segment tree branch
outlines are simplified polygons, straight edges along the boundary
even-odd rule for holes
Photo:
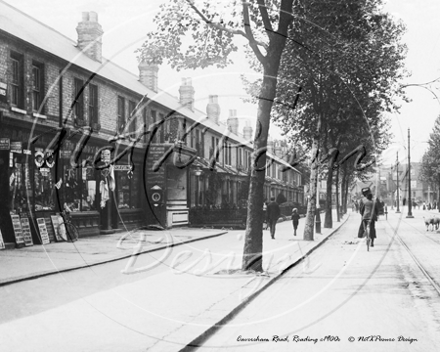
[[[265,5],[265,0],[257,0],[257,1],[259,8],[260,13],[262,18],[265,29],[269,37],[270,38],[273,34],[273,28],[270,20],[269,17],[266,4]]]
[[[245,1],[247,0],[242,0],[244,24],[246,36],[248,38],[250,46],[260,63],[264,65],[266,64],[266,58],[261,52],[258,47],[257,43],[253,35],[252,30],[250,26],[249,11],[248,6],[249,4]],[[266,44],[264,47],[267,48]]]
[[[186,0],[186,1],[189,5],[204,22],[209,26],[216,29],[227,32],[234,35],[240,35],[244,37],[250,41],[251,45],[252,43],[257,46],[261,46],[265,48],[267,47],[267,44],[263,42],[258,41],[253,38],[253,36],[250,38],[247,33],[241,30],[229,28],[219,23],[216,23],[207,18],[194,4],[192,0]]]

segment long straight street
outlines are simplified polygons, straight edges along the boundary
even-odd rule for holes
[[[301,240],[304,223],[302,218],[297,238],[293,238],[291,221],[279,222],[275,241],[271,240],[268,231],[264,231],[265,275],[244,275],[238,271],[243,243],[243,231],[231,231],[225,235],[138,256],[132,269],[145,269],[138,274],[124,275],[120,272],[130,267],[130,258],[101,265],[7,285],[0,288],[5,298],[0,307],[0,335],[4,351],[179,351],[196,338],[199,351],[266,351],[270,350],[287,351],[435,351],[440,342],[438,335],[440,311],[439,295],[432,286],[440,279],[437,256],[440,234],[426,231],[422,216],[430,216],[427,212],[415,211],[415,219],[407,219],[391,211],[386,221],[382,216],[377,224],[378,240],[368,253],[364,241],[356,239],[360,215],[352,212],[340,229],[318,248],[277,280],[271,281],[282,268],[279,264],[295,255],[299,258],[309,251],[307,247],[322,240],[324,235],[315,234],[314,243]],[[261,286],[271,282],[269,286],[247,301]],[[219,322],[224,322],[223,328],[208,330]],[[209,330],[206,340],[199,338]],[[269,342],[254,341],[268,338]],[[334,221],[334,227],[342,224]],[[272,340],[278,335],[278,343]]]
[[[311,247],[319,243],[326,235],[319,235],[314,243],[302,241],[303,219],[301,219],[298,236],[293,238],[291,221],[279,222],[275,241],[271,239],[268,231],[264,231],[264,261],[265,275],[245,274],[239,271],[245,231],[230,231],[224,235],[151,252],[99,265],[4,285],[0,287],[0,292],[4,298],[0,307],[0,340],[5,351],[127,351],[178,351],[221,319],[272,278],[291,261],[304,255]],[[8,256],[19,255],[16,259],[22,264],[32,263],[32,257],[41,252],[39,246],[27,249],[12,251]],[[116,251],[116,244],[108,241],[119,236],[103,237],[93,241],[92,251]],[[49,243],[46,247],[49,261],[53,255],[58,263],[67,247]],[[144,247],[154,246],[161,236],[167,236],[168,231],[160,231],[148,237]],[[3,270],[16,270],[6,259],[9,252],[2,252]],[[194,234],[209,230],[187,229],[187,234]],[[123,246],[136,247],[137,243],[133,239]],[[84,248],[85,240],[80,240],[75,249]],[[31,273],[39,269],[27,268]],[[135,272],[127,275],[121,271]],[[331,229],[322,232],[329,234]],[[98,241],[102,241],[101,249]]]
[[[407,219],[405,210],[400,215],[390,210],[387,220],[382,216],[376,224],[378,236],[374,247],[368,253],[364,242],[356,239],[360,216],[354,212],[346,225],[321,247],[310,255],[304,263],[290,270],[254,300],[203,344],[197,351],[270,351],[437,351],[440,345],[440,304],[439,295],[431,281],[440,282],[439,258],[440,234],[435,232],[426,232],[422,216],[430,216],[429,212],[413,211],[415,219]],[[423,274],[423,269],[430,278]]]

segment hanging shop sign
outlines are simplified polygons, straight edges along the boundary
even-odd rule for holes
[[[22,142],[11,142],[11,152],[14,153],[21,154],[22,152]]]
[[[44,162],[44,153],[40,151],[37,151],[35,154],[35,165],[39,168],[41,168],[43,166]]]
[[[114,165],[114,171],[130,171],[132,170],[132,166],[130,165]]]
[[[41,176],[47,177],[49,175],[50,171],[50,169],[48,168],[41,168],[39,169],[41,174],[43,175]]]
[[[0,150],[10,150],[10,139],[8,138],[0,138]]]
[[[52,152],[51,152],[47,154],[45,162],[46,162],[47,167],[51,168],[53,167],[55,163],[55,159]]]

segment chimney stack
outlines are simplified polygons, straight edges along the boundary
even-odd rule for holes
[[[94,60],[100,62],[102,61],[102,39],[103,31],[101,26],[98,22],[98,16],[96,12],[82,12],[82,21],[78,23],[76,30],[78,34],[78,40],[77,45],[81,51]]]
[[[274,146],[274,155],[278,157],[281,157],[282,156],[282,152],[281,143],[280,141],[275,141]]]
[[[219,119],[220,113],[221,111],[220,106],[218,103],[218,96],[216,95],[209,95],[209,100],[206,108],[207,118],[217,124],[219,123]]]
[[[156,64],[150,64],[144,61],[143,61],[138,64],[139,71],[139,81],[148,88],[155,92],[158,92],[158,74],[159,66]]]
[[[267,145],[267,152],[271,154],[272,155],[274,155],[274,144],[273,140],[268,140]]]
[[[185,106],[186,106],[191,110],[195,109],[194,108],[194,89],[192,85],[192,81],[191,78],[182,78],[182,84],[179,89],[180,97],[180,103]]]
[[[228,110],[230,111],[230,115],[227,121],[228,130],[233,133],[237,135],[238,135],[238,127],[239,123],[238,119],[236,115],[236,110],[234,109],[232,110]]]
[[[249,121],[246,121],[246,125],[243,129],[243,136],[245,140],[250,141],[252,140],[253,130],[251,126],[250,125]]]

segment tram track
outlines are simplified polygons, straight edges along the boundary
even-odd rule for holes
[[[388,226],[393,230],[393,234],[387,236],[390,236],[392,240],[396,239],[406,251],[415,263],[419,269],[429,282],[435,290],[440,297],[440,286],[435,279],[420,261],[402,237],[402,236],[398,234],[399,225],[393,226],[387,218]],[[414,229],[418,233],[424,235],[424,237],[430,240],[440,246],[440,242],[435,240],[421,231],[417,228],[407,221],[400,219],[399,224],[402,222]]]

